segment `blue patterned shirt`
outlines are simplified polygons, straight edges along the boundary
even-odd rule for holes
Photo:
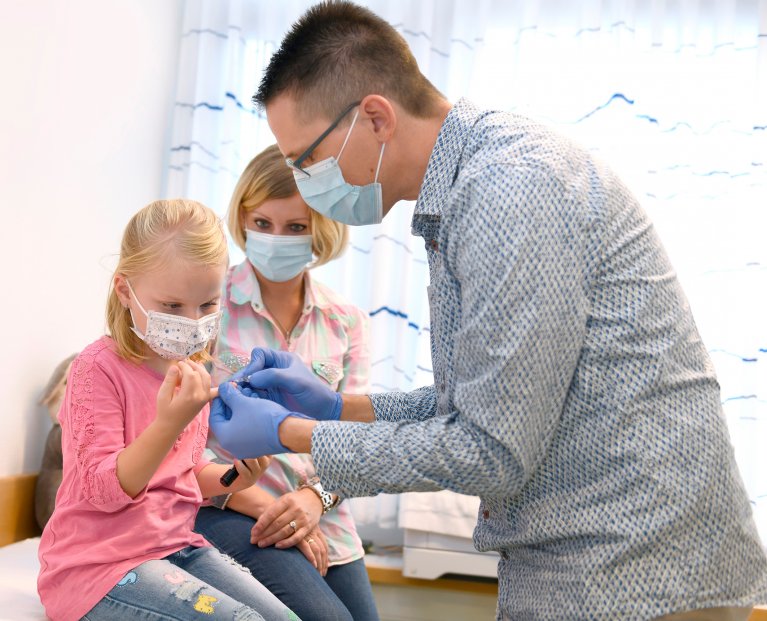
[[[313,457],[324,483],[348,496],[446,489],[482,497],[474,539],[478,550],[499,550],[499,619],[649,619],[676,611],[723,606],[745,606],[767,601],[767,564],[729,440],[715,374],[684,295],[654,229],[637,202],[616,176],[587,152],[531,120],[509,113],[481,111],[463,99],[448,113],[431,156],[413,217],[413,232],[425,239],[430,269],[431,338],[435,385],[409,392],[371,395],[377,423],[320,423],[313,433]]]

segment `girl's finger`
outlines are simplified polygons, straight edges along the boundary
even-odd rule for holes
[[[250,478],[254,481],[260,477],[263,471],[260,462],[255,458],[243,460],[245,465],[248,469]]]
[[[186,359],[179,364],[186,364],[184,376],[185,383],[182,380],[182,389],[186,383],[186,385],[190,391],[202,390],[203,386],[203,381],[198,370],[195,365],[198,364]],[[209,390],[209,386],[205,391],[206,395]]]
[[[180,361],[176,364],[180,374],[180,380],[178,384],[179,390],[185,392],[189,390],[189,378],[192,374],[192,370],[190,366],[185,359]]]
[[[173,397],[177,385],[180,379],[179,368],[173,364],[168,370],[158,392],[158,401],[169,404]]]
[[[189,361],[193,364],[196,371],[199,375],[203,384],[203,387],[207,390],[209,390],[211,381],[210,375],[204,365],[196,361]]]
[[[251,476],[251,469],[245,461],[241,460],[235,460],[234,465],[240,476],[249,477]]]

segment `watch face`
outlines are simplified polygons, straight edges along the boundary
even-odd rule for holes
[[[323,490],[320,494],[324,510],[327,511],[333,507],[333,500],[331,495]]]
[[[318,477],[312,477],[304,486],[312,488],[315,493],[319,496],[323,507],[323,514],[335,507],[336,503],[333,498],[332,494],[324,490]]]

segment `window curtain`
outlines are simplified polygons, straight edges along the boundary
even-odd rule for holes
[[[423,72],[452,102],[464,95],[485,107],[514,111],[540,119],[572,137],[619,172],[651,215],[679,276],[721,382],[724,413],[762,537],[767,537],[767,453],[760,445],[767,436],[767,323],[764,318],[767,283],[767,214],[767,0],[586,0],[576,3],[560,0],[435,0],[417,3],[401,0],[361,2],[393,24],[411,46]],[[263,117],[250,103],[262,70],[287,29],[313,2],[293,0],[266,3],[255,0],[186,0],[166,180],[166,195],[199,199],[223,215],[236,179],[251,157],[274,140]],[[380,226],[352,228],[350,248],[342,259],[316,270],[316,276],[371,314],[373,390],[409,389],[431,382],[425,252],[419,239],[408,235],[413,204],[399,204]],[[396,520],[395,501],[385,497],[354,507],[357,517],[391,527]],[[232,249],[232,262],[243,259],[239,249]]]
[[[767,542],[767,392],[767,241],[767,0],[656,0],[649,2],[622,0],[571,2],[549,0],[495,3],[468,92],[482,106],[516,111],[548,123],[589,148],[598,157],[617,170],[648,211],[672,261],[718,375],[724,413],[762,539]]]

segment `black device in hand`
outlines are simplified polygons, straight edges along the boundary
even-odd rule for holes
[[[239,473],[236,468],[237,467],[232,466],[229,470],[224,473],[220,478],[220,482],[224,487],[228,487],[236,480],[239,475]]]

